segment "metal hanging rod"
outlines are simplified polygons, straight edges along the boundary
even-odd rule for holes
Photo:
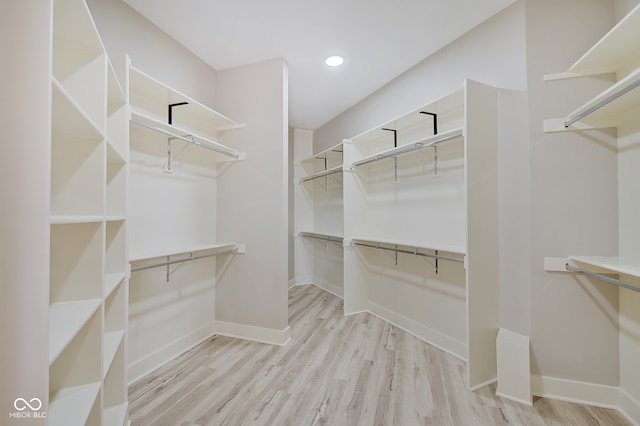
[[[304,182],[316,179],[322,177],[328,176],[333,174],[338,173],[343,171],[341,166],[339,167],[338,167],[320,172],[311,176],[305,177],[300,179],[300,182]]]
[[[129,121],[132,123],[146,128],[166,135],[172,138],[178,139],[188,143],[193,144],[206,149],[237,159],[241,156],[237,153],[229,152],[215,146],[206,145],[199,142],[192,136],[182,136],[164,129],[160,127],[151,125],[142,121],[133,118]]]
[[[363,165],[378,161],[388,158],[394,158],[403,154],[414,151],[433,146],[456,139],[463,137],[462,132],[457,134],[443,137],[434,141],[427,143],[418,142],[407,148],[387,154],[380,154],[373,158],[366,160],[360,161],[353,163],[353,167],[357,167]]]
[[[640,78],[629,85],[609,96],[595,105],[574,117],[564,122],[564,127],[567,128],[574,123],[615,100],[625,94],[639,86],[640,86]]]
[[[329,236],[321,236],[319,235],[302,232],[299,235],[306,238],[316,239],[319,240],[331,242],[342,244],[344,240],[336,238],[332,238]]]
[[[173,264],[186,262],[220,255],[237,253],[238,248],[233,248],[226,250],[220,251],[213,253],[205,254],[197,256],[192,256],[184,258],[172,260],[168,260],[161,262],[134,267],[131,268],[131,272],[135,272],[154,268],[171,265]]]
[[[402,253],[419,256],[431,258],[451,261],[453,262],[464,263],[464,259],[450,256],[445,256],[438,254],[431,254],[427,253],[419,252],[417,248],[413,251],[396,248],[382,246],[381,247],[379,243],[375,245],[354,241],[353,244],[355,245],[373,248],[382,250],[391,251],[397,253]]]
[[[640,292],[640,286],[636,285],[620,280],[616,279],[603,275],[572,266],[567,263],[565,266],[566,270],[578,273],[610,283],[619,286],[636,292]]]

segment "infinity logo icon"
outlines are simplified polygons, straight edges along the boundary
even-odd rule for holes
[[[41,400],[37,398],[33,398],[29,401],[23,398],[17,398],[14,402],[14,406],[16,410],[21,411],[25,410],[28,406],[33,412],[39,410],[42,406]]]

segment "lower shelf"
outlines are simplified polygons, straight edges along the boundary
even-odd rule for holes
[[[50,396],[50,400],[47,415],[48,425],[59,425],[86,424],[93,407],[99,395],[101,387],[101,382],[74,387],[62,389]]]

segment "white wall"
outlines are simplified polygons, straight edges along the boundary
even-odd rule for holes
[[[218,179],[218,210],[217,233],[220,240],[238,241],[246,244],[246,254],[234,257],[230,262],[221,261],[218,266],[218,282],[216,290],[216,320],[283,331],[288,327],[287,305],[288,269],[288,200],[289,175],[287,66],[282,59],[218,71],[216,82],[217,101],[216,109],[242,123],[248,123],[246,128],[228,132],[220,138],[223,143],[246,154],[247,159],[220,171]]]
[[[586,280],[571,274],[547,273],[543,269],[544,256],[565,257],[571,254],[591,253],[605,256],[617,254],[617,192],[616,151],[606,134],[598,132],[584,136],[571,133],[552,135],[542,134],[542,119],[563,116],[604,88],[607,83],[596,79],[582,79],[570,81],[543,82],[544,74],[564,71],[614,25],[612,2],[608,0],[568,1],[538,0],[527,2],[527,36],[531,187],[531,249],[532,281],[531,291],[532,343],[532,374],[606,385],[618,385],[618,360],[617,291],[615,287],[595,280]],[[567,20],[566,16],[575,16],[577,10],[581,19]]]
[[[212,105],[215,100],[214,83],[216,71],[121,0],[86,0],[108,54],[122,85],[124,88],[125,54],[129,55],[134,66],[175,89],[207,105]]]
[[[9,418],[9,413],[15,412],[14,401],[18,398],[30,399],[38,398],[43,402],[42,412],[47,410],[48,384],[49,228],[50,144],[51,3],[34,0],[11,0],[3,3],[0,19],[0,55],[3,59],[0,75],[5,84],[0,112],[3,135],[3,154],[0,160],[0,197],[2,204],[0,211],[0,265],[3,294],[0,304],[0,334],[2,341],[2,361],[0,365],[0,404],[3,424],[24,424],[25,420]],[[28,424],[46,424],[44,420],[34,420]]]

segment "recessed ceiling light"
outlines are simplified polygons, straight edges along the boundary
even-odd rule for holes
[[[339,56],[330,56],[325,61],[326,66],[335,67],[342,65],[344,61],[343,57]]]

